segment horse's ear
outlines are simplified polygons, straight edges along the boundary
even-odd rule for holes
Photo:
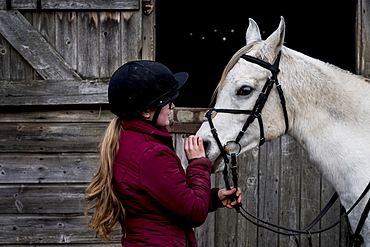
[[[259,28],[255,21],[253,19],[249,18],[249,25],[246,34],[246,39],[247,45],[248,45],[254,42],[261,41],[262,39],[261,37]]]
[[[284,43],[285,33],[285,22],[283,17],[281,17],[281,20],[278,29],[267,38],[265,42],[265,52],[273,58],[276,57],[276,56],[281,49]]]

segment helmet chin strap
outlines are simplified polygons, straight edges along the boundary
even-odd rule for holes
[[[157,125],[157,121],[160,113],[162,109],[162,107],[157,107],[154,116],[153,114],[153,119],[151,121],[152,125],[156,126]]]

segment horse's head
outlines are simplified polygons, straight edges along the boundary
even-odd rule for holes
[[[249,19],[249,26],[246,35],[247,44],[235,54],[229,62],[224,71],[217,90],[217,95],[215,109],[244,110],[252,111],[255,107],[257,99],[263,90],[267,80],[273,76],[273,72],[271,70],[242,58],[241,57],[246,54],[272,65],[278,57],[284,43],[285,29],[284,19],[282,17],[280,24],[277,30],[263,42],[258,26],[253,20]],[[199,130],[197,134],[203,137],[207,147],[206,151],[209,158],[214,162],[214,172],[223,169],[220,162],[215,161],[221,156],[220,146],[225,146],[229,143],[235,144],[235,140],[245,124],[250,115],[249,112],[231,112],[213,111],[212,123],[217,131],[220,142],[218,145],[215,138],[212,134],[209,122],[204,122]],[[261,113],[265,140],[269,141],[283,135],[286,127],[284,120],[284,116],[277,90],[276,91],[273,87]],[[242,153],[259,145],[261,136],[258,117],[247,128],[244,135],[237,142],[236,152]]]

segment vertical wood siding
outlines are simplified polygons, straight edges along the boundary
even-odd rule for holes
[[[294,229],[301,229],[308,225],[319,213],[333,195],[334,191],[327,183],[317,169],[308,159],[304,150],[288,135],[266,144],[259,148],[254,149],[238,157],[239,185],[243,193],[243,205],[248,212],[271,223]],[[199,246],[204,247],[212,246],[216,247],[233,246],[297,246],[293,237],[283,236],[255,226],[244,219],[234,210],[220,209],[215,212],[209,214],[206,223],[195,229]],[[197,129],[206,110],[201,108],[195,109],[180,108],[175,110],[173,116],[175,124],[170,128],[174,132],[175,147],[184,164],[187,164],[183,149],[184,139],[191,133],[192,128]],[[312,242],[314,246],[347,246],[347,222],[345,221],[329,231],[318,235],[312,235]],[[340,202],[336,203],[314,230],[330,225],[339,219],[341,211]],[[221,188],[225,187],[222,174],[212,174],[212,186]],[[301,246],[309,246],[308,238],[304,235],[298,238]],[[188,134],[184,133],[186,129],[190,130]]]
[[[305,152],[298,146],[292,138],[286,136],[258,148],[238,157],[239,185],[243,193],[243,206],[252,214],[268,222],[295,229],[302,228],[310,223],[327,203],[334,192],[332,188],[328,185],[314,166],[307,160]],[[235,210],[219,209],[213,216],[208,218],[207,223],[197,229],[197,236],[201,246],[297,246],[293,238],[277,234],[255,226],[244,219]],[[342,230],[346,232],[346,221],[326,233],[311,236],[314,246],[346,246],[346,236],[341,236]],[[330,225],[339,219],[340,213],[340,205],[338,201],[329,213],[315,229]],[[225,187],[221,174],[214,174],[214,186]],[[309,246],[305,235],[300,240],[300,246]],[[208,235],[208,231],[214,231],[213,235]]]
[[[370,21],[370,0],[357,0],[356,23],[356,73],[360,74],[366,77],[370,78],[370,51],[369,53],[370,45],[370,29],[369,25]]]

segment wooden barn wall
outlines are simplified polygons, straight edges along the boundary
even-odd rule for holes
[[[98,142],[113,116],[107,109],[106,91],[108,78],[119,65],[131,59],[154,59],[154,13],[148,16],[142,13],[141,0],[109,1],[109,6],[98,0],[82,1],[42,0],[42,10],[38,10],[37,1],[12,0],[12,6],[7,6],[7,1],[0,1],[0,184],[0,246],[59,246],[67,244],[73,246],[120,246],[120,228],[115,229],[113,241],[109,244],[102,243],[86,226],[88,222],[83,214],[85,188],[96,170]],[[325,181],[318,170],[309,161],[304,151],[288,135],[238,157],[240,186],[243,193],[243,205],[249,212],[270,222],[293,228],[302,228],[316,216],[333,194],[333,190]],[[200,247],[255,246],[296,246],[293,238],[278,235],[248,223],[234,210],[221,209],[210,214],[205,224],[195,229]],[[171,127],[177,152],[185,164],[186,160],[183,153],[183,140],[189,134],[195,133],[202,121],[202,117],[206,109],[196,108],[178,108],[173,112],[174,123]],[[367,77],[370,73],[369,40],[370,27],[368,19],[370,8],[369,0],[358,0],[357,29],[357,71]],[[334,246],[347,246],[347,227],[345,221],[331,230],[319,235],[312,235],[313,246],[329,247]],[[340,214],[340,206],[338,202],[317,227],[324,227],[337,220]],[[213,174],[212,179],[213,186],[224,187],[221,174]],[[300,246],[309,246],[306,236],[301,236]]]
[[[95,237],[94,233],[87,228],[87,220],[83,213],[85,190],[87,185],[96,171],[98,143],[109,122],[113,117],[106,109],[107,99],[107,83],[112,73],[122,64],[129,60],[142,59],[154,59],[154,13],[150,15],[143,14],[141,0],[115,0],[107,1],[95,0],[83,1],[53,0],[33,1],[14,0],[0,2],[0,246],[56,246],[68,244],[75,246],[120,246],[120,228],[115,229],[113,242],[107,245]]]

